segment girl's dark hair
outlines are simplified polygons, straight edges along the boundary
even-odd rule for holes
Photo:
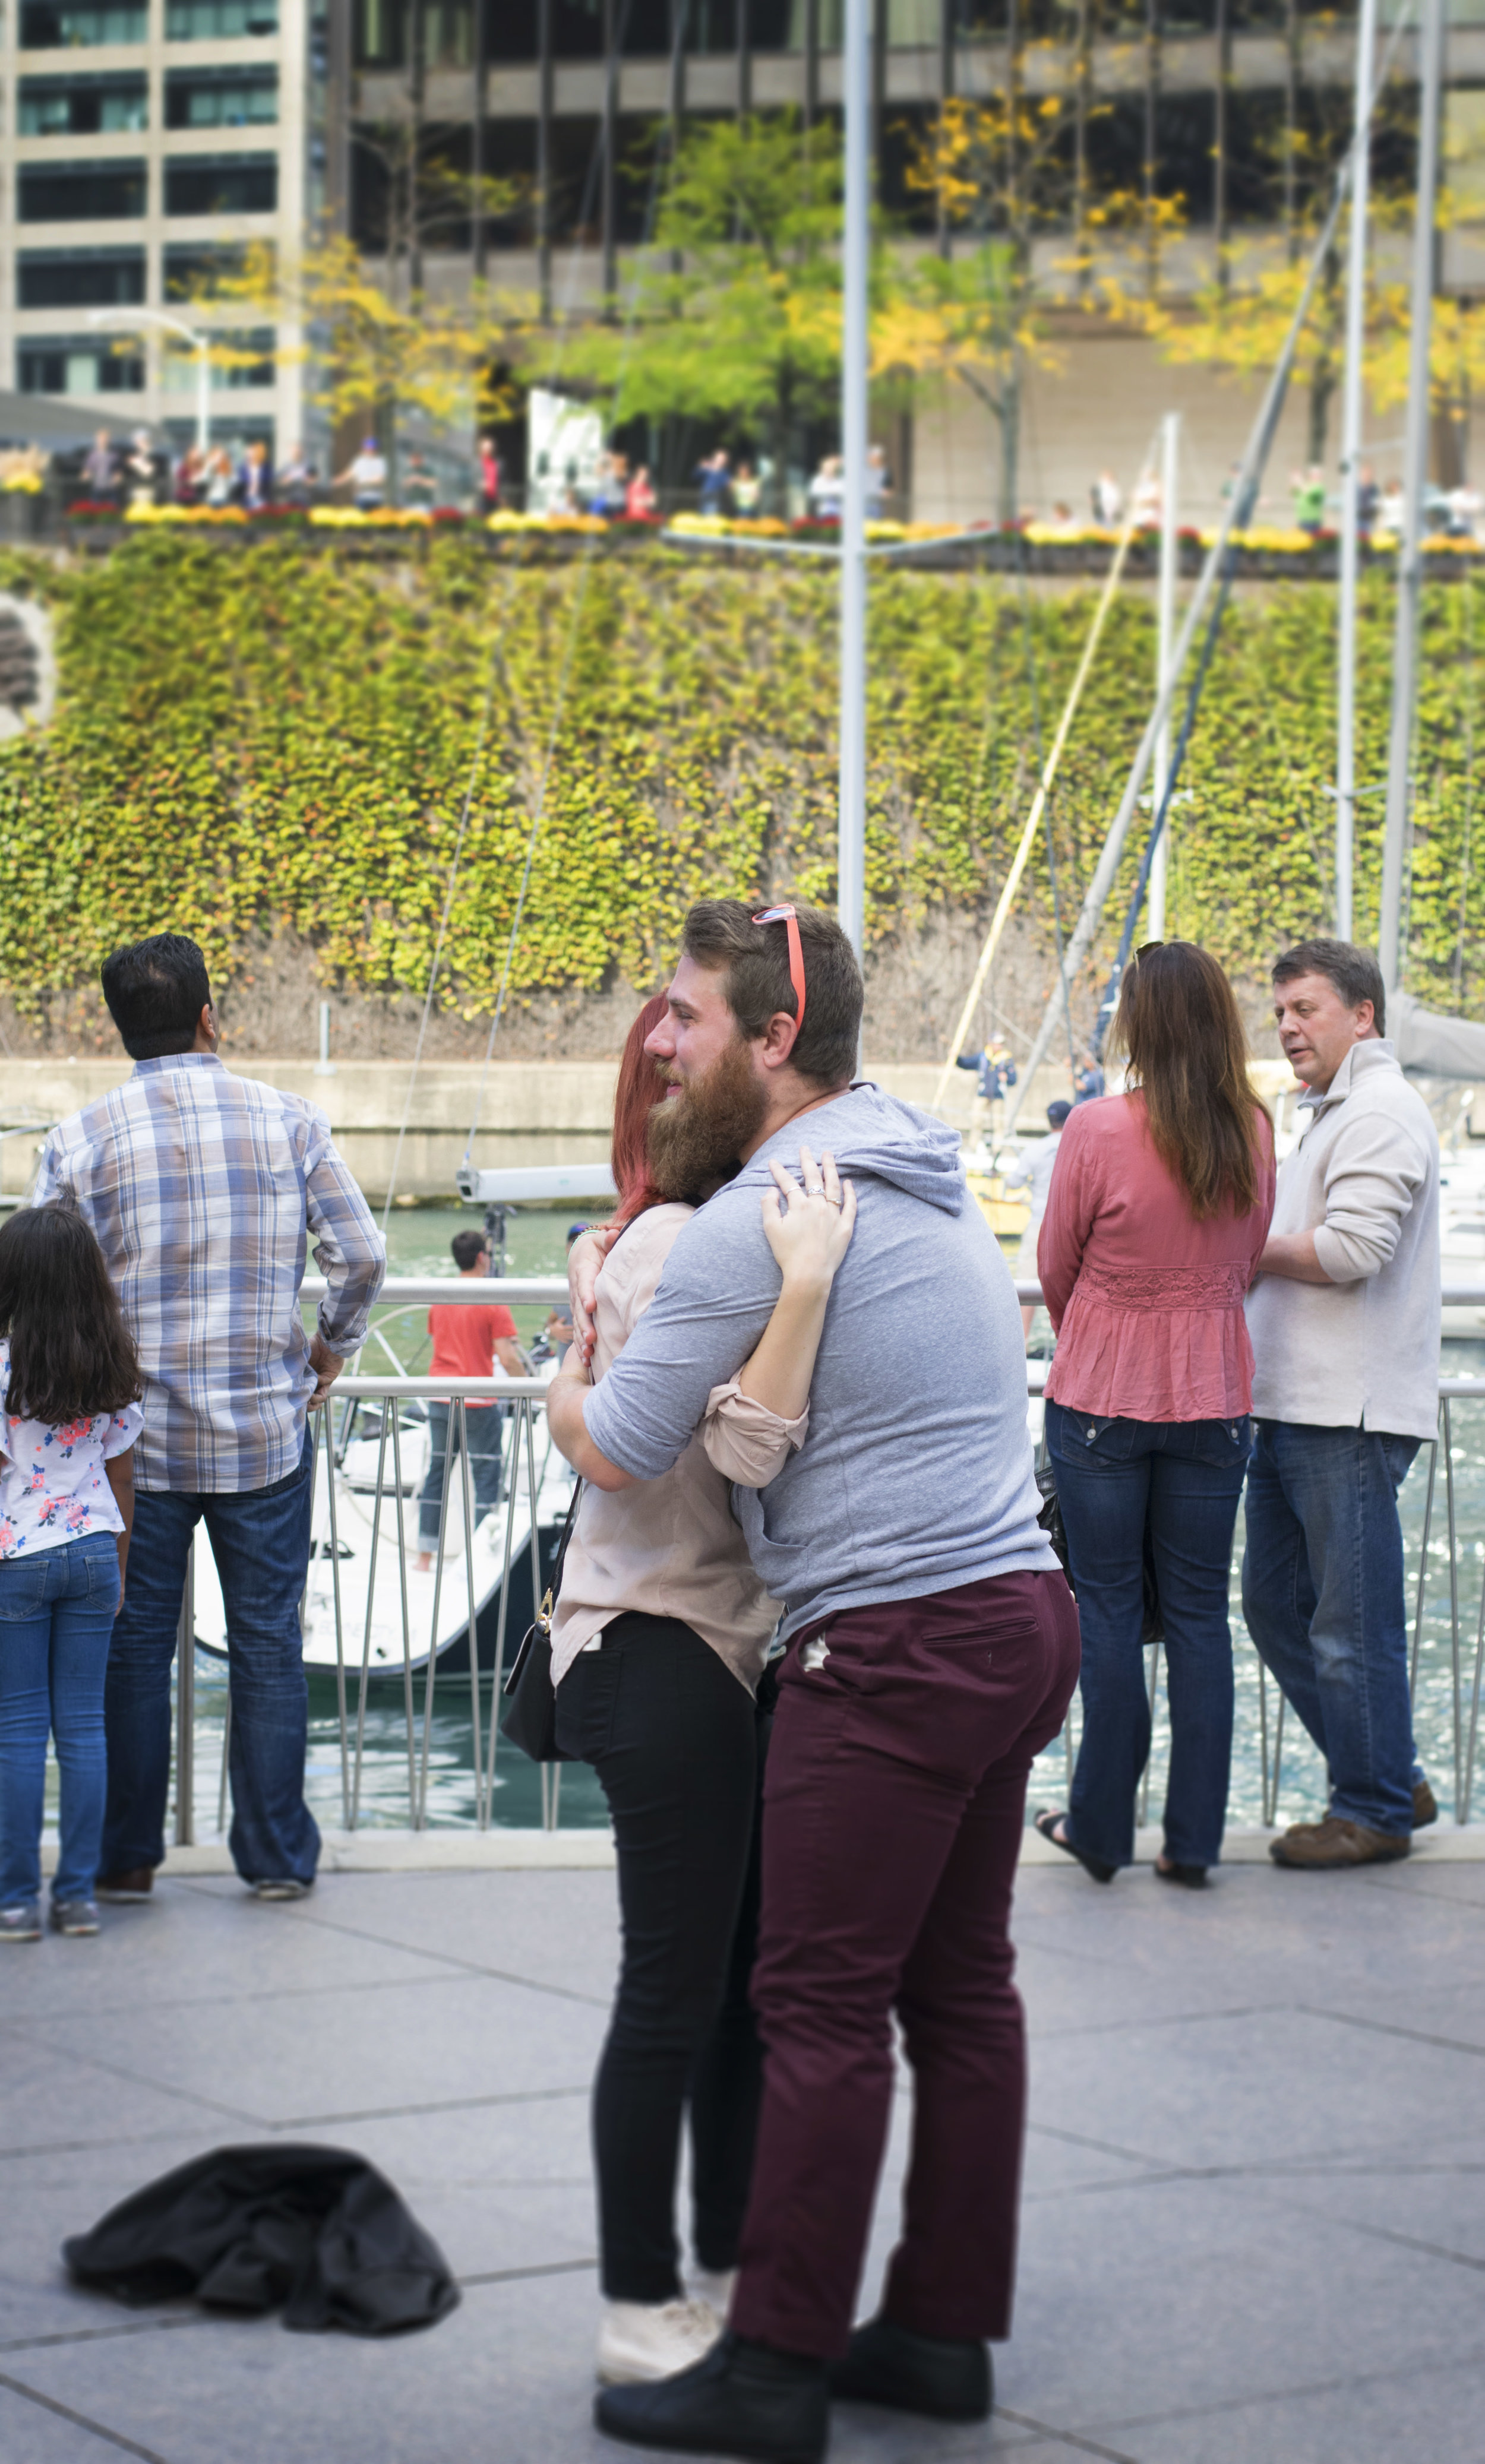
[[[651,1179],[647,1144],[648,1124],[654,1106],[664,1098],[667,1080],[663,1067],[644,1050],[645,1042],[667,1014],[666,996],[657,994],[648,1000],[629,1030],[615,1087],[611,1163],[619,1201],[614,1222],[623,1226],[661,1199]]]
[[[1141,1091],[1155,1150],[1184,1188],[1195,1220],[1212,1219],[1229,1206],[1236,1216],[1250,1212],[1258,1200],[1258,1120],[1271,1117],[1249,1079],[1246,1037],[1231,987],[1218,963],[1193,943],[1147,943],[1133,957],[1122,979],[1112,1039],[1125,1049]]]
[[[11,1357],[4,1408],[11,1417],[34,1420],[51,1427],[118,1411],[142,1397],[143,1389],[137,1353],[96,1237],[74,1206],[56,1203],[16,1210],[0,1229],[0,1338],[8,1339]]]

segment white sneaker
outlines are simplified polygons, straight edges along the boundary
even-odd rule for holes
[[[666,2378],[703,2360],[721,2332],[722,2321],[707,2302],[681,2297],[660,2304],[606,2301],[598,2343],[597,2373],[600,2383],[609,2386],[643,2383]]]
[[[722,2324],[726,2323],[737,2280],[737,2268],[717,2272],[704,2269],[698,2264],[693,2264],[689,2274],[688,2290],[693,2299],[704,2303],[714,2311]]]

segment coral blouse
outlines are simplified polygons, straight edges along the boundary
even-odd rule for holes
[[[1038,1244],[1039,1274],[1058,1343],[1045,1391],[1051,1400],[1098,1416],[1167,1422],[1233,1418],[1251,1409],[1253,1360],[1243,1302],[1268,1234],[1275,1194],[1271,1125],[1259,1118],[1259,1199],[1252,1210],[1196,1221],[1182,1186],[1157,1153],[1149,1134],[1142,1095],[1138,1091],[1076,1106],[1064,1130]]]

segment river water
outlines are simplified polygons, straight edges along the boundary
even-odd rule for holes
[[[1435,1500],[1419,1665],[1415,1721],[1418,1749],[1447,1819],[1454,1808],[1453,1674],[1442,1464]],[[1468,1720],[1485,1562],[1485,1401],[1453,1405],[1455,1509],[1460,1573],[1460,1694]],[[468,1676],[439,1682],[427,1729],[427,1819],[434,1827],[466,1827],[477,1818]],[[1266,1717],[1271,1753],[1276,1695],[1271,1683],[1261,1704],[1259,1666],[1243,1626],[1237,1574],[1241,1547],[1241,1519],[1231,1587],[1237,1707],[1230,1817],[1234,1824],[1257,1824],[1262,1815],[1261,1740]],[[406,1827],[410,1801],[409,1739],[403,1702],[390,1695],[369,1701],[361,1744],[360,1821],[364,1827]],[[319,1678],[312,1682],[307,1795],[323,1827],[342,1828],[355,1777],[355,1688],[344,1741],[334,1685]],[[196,1837],[217,1837],[225,1671],[218,1662],[197,1654]],[[470,1209],[394,1209],[388,1236],[390,1272],[404,1274],[451,1271],[450,1236],[478,1220]],[[1284,1729],[1278,1811],[1283,1821],[1310,1816],[1323,1808],[1323,1772],[1318,1755],[1291,1715]],[[498,1826],[532,1827],[541,1821],[540,1775],[518,1750],[500,1745],[490,1816]],[[558,1273],[564,1269],[565,1217],[536,1211],[511,1221],[509,1269],[514,1274]],[[603,1826],[607,1818],[600,1790],[585,1766],[564,1766],[560,1777],[559,1818],[564,1827]],[[1428,1485],[1429,1448],[1423,1448],[1401,1498],[1412,1617]],[[425,1311],[381,1320],[401,1369],[414,1374],[428,1363]],[[1032,1775],[1029,1809],[1065,1801],[1069,1749],[1061,1739],[1041,1758]],[[1158,1820],[1165,1775],[1164,1658],[1157,1673],[1155,1743],[1148,1780],[1151,1818]],[[1446,1344],[1445,1374],[1485,1375],[1485,1341]],[[414,1754],[420,1764],[426,1743],[422,1680],[416,1682]],[[514,1313],[523,1338],[535,1336],[546,1312],[519,1307]],[[481,1688],[480,1734],[488,1736],[490,1680]],[[392,1366],[372,1345],[364,1365]]]

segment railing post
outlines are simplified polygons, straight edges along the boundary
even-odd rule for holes
[[[194,1807],[194,1726],[195,1705],[194,1665],[195,1620],[194,1616],[194,1534],[188,1554],[177,1634],[176,1656],[176,1796],[174,1837],[177,1847],[195,1844]]]

